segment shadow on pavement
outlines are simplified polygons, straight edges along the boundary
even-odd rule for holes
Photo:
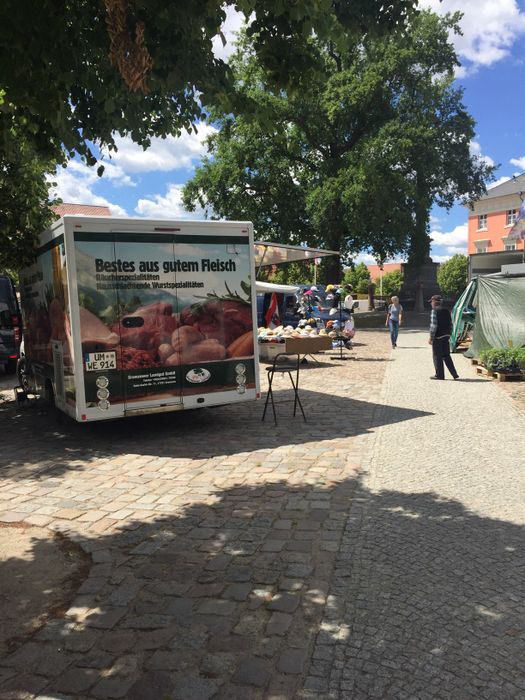
[[[0,478],[46,478],[70,471],[87,469],[93,460],[107,460],[127,454],[187,459],[204,459],[224,455],[232,455],[242,451],[266,450],[281,446],[351,437],[367,433],[383,423],[385,411],[377,411],[378,404],[338,395],[300,389],[300,396],[308,419],[305,424],[300,416],[292,417],[291,390],[278,388],[286,383],[281,377],[275,384],[276,405],[279,425],[275,426],[270,415],[262,423],[263,401],[199,410],[129,418],[98,423],[80,424],[66,417],[57,424],[55,411],[46,411],[38,404],[20,410],[12,401],[0,406],[0,419],[9,438],[4,444],[0,460]],[[388,422],[397,422],[422,418],[429,413],[403,408],[389,407]]]
[[[523,527],[469,513],[458,501],[441,499],[432,493],[369,492],[356,479],[325,485],[268,482],[215,491],[213,503],[192,503],[178,513],[149,523],[131,522],[114,534],[77,538],[94,559],[90,574],[64,618],[51,621],[13,653],[0,658],[0,697],[65,694],[92,698],[126,697],[130,700],[216,698],[223,700],[270,697],[299,698],[341,697],[353,691],[360,697],[522,698],[524,624]],[[20,561],[16,575],[25,579],[48,555],[49,543],[35,542],[31,561]],[[0,563],[1,582],[5,565]]]

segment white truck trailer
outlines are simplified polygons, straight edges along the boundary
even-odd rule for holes
[[[27,392],[42,394],[73,419],[84,422],[134,415],[217,405],[252,400],[260,396],[257,350],[254,340],[256,309],[253,227],[249,222],[169,221],[101,217],[65,216],[42,234],[35,264],[21,272],[20,283],[24,329],[24,344],[20,370],[21,383]]]

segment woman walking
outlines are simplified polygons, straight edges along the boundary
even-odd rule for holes
[[[402,323],[403,311],[403,307],[400,305],[398,296],[391,296],[391,303],[388,308],[387,316],[385,326],[389,328],[392,345],[393,350],[397,347],[397,341],[399,328]]]

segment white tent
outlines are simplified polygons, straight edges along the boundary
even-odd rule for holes
[[[300,288],[298,286],[279,284],[274,284],[260,281],[256,281],[256,292],[259,294],[268,293],[272,293],[293,294],[298,292]]]
[[[339,252],[337,251],[282,244],[262,241],[256,241],[254,245],[255,249],[255,265],[259,270],[263,266],[282,264],[297,261],[312,260],[318,258],[335,255],[339,257]]]

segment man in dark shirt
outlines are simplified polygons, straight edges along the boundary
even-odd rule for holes
[[[433,295],[430,300],[432,309],[431,313],[429,342],[432,346],[435,375],[430,378],[434,380],[444,380],[444,363],[455,381],[459,378],[452,359],[450,355],[449,340],[452,330],[452,320],[450,312],[442,306],[442,297],[439,295]]]

